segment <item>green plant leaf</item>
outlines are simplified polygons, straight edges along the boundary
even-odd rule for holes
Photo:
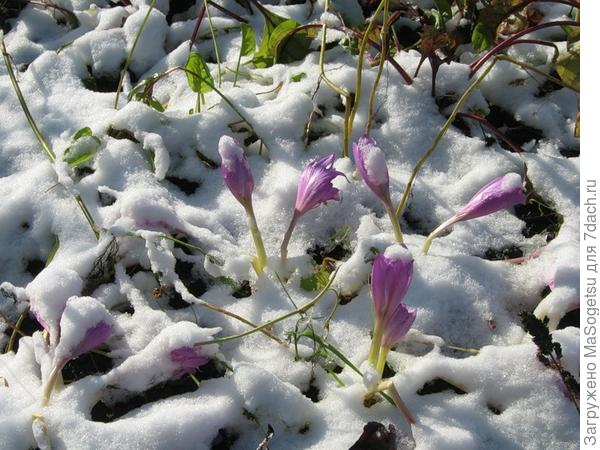
[[[263,33],[259,47],[252,61],[257,68],[265,68],[271,66],[273,63],[273,57],[270,53],[270,48],[269,44],[271,35],[274,29],[280,24],[287,20],[265,9],[267,8],[261,8],[258,10],[263,14],[265,21],[263,29]]]
[[[564,83],[571,88],[578,90],[580,89],[580,47],[579,42],[576,42],[572,45],[571,45],[568,51],[559,56],[556,65],[556,71]]]
[[[478,22],[473,31],[471,38],[474,49],[478,52],[483,51],[492,46],[495,40],[495,28],[493,28],[488,24],[484,22]]]
[[[97,151],[88,151],[71,158],[67,158],[66,161],[69,165],[69,166],[74,168],[82,165],[93,158],[96,152]]]
[[[244,23],[240,23],[241,28],[242,38],[241,48],[240,53],[241,51],[241,56],[246,56],[254,52],[256,44],[255,43],[255,37],[253,29],[248,25]]]
[[[306,277],[301,278],[300,286],[304,289],[308,291],[319,291],[325,288],[329,280],[330,273],[324,269],[319,269],[311,275]]]
[[[301,72],[291,76],[291,80],[294,82],[298,82],[307,77],[307,75],[305,72]]]
[[[443,24],[445,29],[445,24],[448,20],[452,18],[452,14],[451,7],[448,1],[446,0],[434,0],[434,2],[440,14],[442,23]]]
[[[212,91],[214,83],[214,80],[210,72],[206,63],[200,54],[196,52],[191,52],[185,65],[188,84],[194,93],[206,93]]]
[[[297,22],[293,21],[286,21],[278,26],[274,31],[272,37],[275,61],[286,64],[304,59],[307,54],[311,52],[311,44],[317,33],[317,28],[301,28]]]
[[[93,135],[92,130],[88,127],[84,127],[79,130],[73,135],[71,139],[75,141],[85,136],[91,136]]]
[[[84,127],[76,132],[72,137],[73,144],[66,149],[63,154],[63,159],[68,163],[70,167],[75,168],[80,166],[92,159],[100,147],[102,141],[92,134],[92,130],[88,127]]]

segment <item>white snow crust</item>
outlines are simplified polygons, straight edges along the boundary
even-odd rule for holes
[[[254,211],[271,261],[259,279],[249,263],[255,251],[244,212],[222,182],[218,144],[224,134],[243,142],[250,135],[233,125],[240,118],[214,91],[207,93],[200,114],[190,114],[197,101],[181,70],[158,82],[152,94],[166,109],[162,113],[138,101],[127,102],[127,92],[135,82],[184,63],[200,1],[168,23],[169,1],[158,1],[138,44],[125,83],[118,110],[113,108],[115,93],[93,91],[83,82],[90,77],[117,77],[151,1],[133,1],[131,6],[107,8],[109,1],[63,0],[55,3],[74,11],[81,25],[73,30],[56,22],[51,11],[27,5],[4,38],[23,94],[40,130],[60,158],[77,130],[88,126],[102,143],[84,175],[62,163],[51,165],[31,131],[12,88],[5,65],[0,64],[0,311],[15,322],[28,305],[50,325],[50,341],[40,331],[19,339],[17,349],[0,355],[0,449],[25,450],[48,444],[54,449],[210,449],[220,432],[235,437],[232,450],[255,450],[270,424],[275,430],[271,449],[348,449],[359,437],[366,422],[377,421],[397,428],[398,448],[447,450],[454,449],[576,449],[579,444],[577,411],[566,395],[559,374],[538,362],[535,346],[520,324],[519,313],[526,310],[549,319],[549,328],[563,349],[565,367],[578,378],[579,329],[559,326],[566,314],[579,308],[579,158],[562,157],[560,150],[579,147],[573,135],[579,99],[565,88],[536,96],[543,79],[500,61],[467,101],[463,110],[486,113],[495,104],[525,125],[541,130],[544,137],[526,144],[524,154],[511,153],[496,143],[487,146],[475,125],[472,138],[452,126],[418,176],[401,223],[408,251],[397,245],[382,204],[358,177],[351,160],[339,157],[334,166],[348,177],[335,179],[344,199],[312,210],[299,221],[289,245],[289,279],[280,281],[275,274],[280,244],[293,212],[298,174],[310,160],[341,152],[344,117],[338,95],[324,84],[315,92],[320,75],[318,51],[300,61],[259,70],[243,63],[236,88],[232,81],[240,43],[239,22],[211,7],[223,71],[221,90],[248,120],[266,148],[255,142],[245,149],[255,182]],[[309,338],[283,346],[261,333],[201,347],[222,372],[185,392],[150,401],[107,423],[96,418],[98,401],[111,407],[145,392],[170,386],[176,366],[169,357],[171,350],[245,332],[251,326],[217,311],[219,307],[258,325],[283,315],[306,303],[316,295],[301,286],[316,269],[307,249],[330,246],[335,231],[350,227],[343,245],[347,248],[331,288],[312,309],[275,324],[266,330],[281,339],[308,324],[360,368],[369,355],[372,321],[369,276],[375,254],[414,259],[414,276],[404,302],[418,313],[412,331],[387,357],[396,388],[418,421],[411,428],[397,410],[384,400],[365,407],[362,396],[378,379],[366,369],[364,379],[334,355],[310,357],[318,350]],[[378,91],[372,135],[382,150],[368,160],[374,175],[387,163],[392,201],[396,205],[414,167],[445,122],[450,109],[441,110],[431,96],[431,69],[426,62],[412,84],[407,86],[394,68],[386,64]],[[524,222],[510,209],[463,224],[435,240],[427,256],[420,250],[427,235],[491,179],[511,172],[522,173],[523,162],[535,191],[564,219],[556,237],[548,243],[545,233],[524,237]],[[53,345],[70,347],[93,321],[108,313],[114,326],[106,355],[112,366],[57,386],[47,407],[40,407],[40,392],[51,365]],[[470,83],[468,63],[473,59],[472,49],[465,49],[460,61],[441,65],[437,78],[438,97],[464,92]],[[327,76],[345,90],[355,90],[356,58],[337,45],[325,53]],[[306,23],[339,19],[322,15],[324,1],[294,5],[263,2],[274,13]],[[377,72],[366,63],[352,141],[358,141],[368,117],[367,97]],[[520,44],[507,52],[548,70],[554,49]],[[206,16],[193,49],[203,55],[215,80],[218,70]],[[357,1],[331,1],[348,27],[364,20]],[[485,259],[486,251],[517,247],[528,257],[520,264]],[[67,301],[80,303],[91,296],[95,307],[80,321],[62,315]],[[247,19],[259,36],[264,22],[233,0],[217,1]],[[423,385],[439,377],[464,391],[462,396],[450,390],[420,396]],[[72,196],[79,194],[102,232],[97,241]],[[412,50],[395,55],[396,62],[412,75],[421,55]],[[545,20],[564,19],[570,8],[560,5],[544,6]],[[34,276],[33,263],[44,264],[57,240],[60,246],[50,264]],[[315,139],[305,146],[304,130],[312,111]],[[0,349],[8,343],[11,328],[2,322]],[[175,236],[203,250],[199,252],[162,237]],[[110,137],[108,130],[126,130],[129,138]],[[62,316],[66,341],[57,341]],[[549,30],[542,30],[531,38],[553,37]],[[243,281],[250,286],[250,295],[241,296]],[[517,178],[510,174],[505,181],[513,188]],[[326,330],[324,319],[336,311]]]

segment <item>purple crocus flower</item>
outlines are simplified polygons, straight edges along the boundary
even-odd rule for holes
[[[389,181],[389,175],[384,153],[377,145],[375,140],[369,135],[365,134],[359,138],[358,143],[353,143],[352,148],[356,166],[362,178],[375,195],[385,204],[390,202]]]
[[[169,355],[172,362],[178,366],[175,373],[176,377],[193,372],[198,367],[207,363],[210,359],[209,357],[203,354],[200,347],[185,346],[172,350]]]
[[[377,145],[376,141],[369,135],[365,134],[359,138],[358,142],[352,144],[353,154],[358,172],[360,173],[361,177],[374,194],[381,200],[391,221],[396,240],[401,243],[403,239],[398,220],[394,212],[391,200],[389,185],[389,175],[384,152]]]
[[[253,265],[257,274],[260,275],[267,263],[267,256],[259,229],[256,220],[252,204],[252,194],[254,187],[254,180],[248,162],[240,145],[236,140],[229,136],[221,136],[218,146],[218,151],[222,159],[221,170],[225,183],[236,199],[241,203],[245,210],[248,218],[250,230],[256,247],[257,256],[253,258]]]
[[[112,317],[103,305],[94,298],[90,297],[71,297],[67,302],[60,321],[61,336],[58,344],[54,350],[54,360],[51,371],[45,384],[42,395],[42,405],[46,405],[48,402],[58,376],[68,361],[76,358],[92,350],[105,342],[110,336],[112,332]]]
[[[384,348],[390,348],[397,344],[407,333],[412,325],[416,317],[416,310],[410,310],[402,303],[400,303],[392,314],[390,314],[385,323],[382,337],[381,346]]]
[[[246,208],[251,203],[251,198],[254,187],[254,180],[247,160],[243,150],[238,142],[230,136],[221,136],[218,146],[218,151],[221,157],[221,171],[226,185],[237,200]]]
[[[307,212],[330,200],[341,201],[340,189],[333,187],[332,180],[339,176],[345,176],[343,173],[333,168],[333,164],[335,160],[335,156],[331,154],[321,159],[311,161],[304,169],[299,179],[294,212],[292,218],[281,245],[281,260],[284,265],[287,258],[287,247],[294,228],[299,218]]]
[[[336,157],[332,154],[319,160],[312,160],[305,168],[300,176],[297,193],[295,207],[295,213],[300,216],[322,204],[332,200],[341,201],[340,190],[332,186],[332,180],[338,176],[346,176],[341,172],[337,171],[332,167]]]
[[[377,256],[374,261],[371,276],[371,291],[374,308],[374,326],[373,337],[369,360],[381,375],[390,348],[398,342],[409,330],[416,317],[416,311],[409,311],[403,303],[404,298],[412,280],[413,266],[413,257],[404,245],[397,244],[387,248],[385,252]]]
[[[427,253],[434,238],[447,228],[458,222],[464,221],[480,217],[494,213],[517,204],[524,204],[527,199],[523,186],[523,179],[519,174],[513,173],[508,174],[495,178],[478,191],[464,207],[460,209],[457,213],[434,230],[427,238],[424,244],[423,249],[424,253]]]

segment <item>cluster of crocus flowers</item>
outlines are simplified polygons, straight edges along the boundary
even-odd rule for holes
[[[332,154],[318,160],[313,160],[306,166],[301,175],[299,180],[294,211],[290,224],[285,234],[280,248],[282,264],[285,264],[287,257],[287,248],[293,231],[300,217],[307,212],[328,201],[332,200],[341,201],[340,191],[332,185],[332,180],[339,176],[346,176],[332,167],[336,157]]]
[[[243,150],[238,142],[230,136],[222,136],[218,145],[218,150],[221,157],[221,170],[225,183],[231,192],[243,207],[247,215],[251,234],[254,241],[257,255],[253,259],[253,266],[257,274],[260,275],[267,263],[267,257],[261,234],[258,227],[253,208],[252,201],[252,195],[254,188],[254,180],[247,160]]]
[[[404,245],[396,244],[387,248],[384,253],[377,255],[374,261],[371,276],[371,293],[373,302],[374,320],[373,337],[369,357],[369,361],[381,377],[389,350],[399,342],[408,332],[416,317],[416,311],[409,310],[403,302],[411,282],[413,270],[413,257]]]
[[[68,362],[90,351],[104,343],[110,336],[112,332],[112,317],[105,307],[93,297],[71,297],[67,302],[60,320],[60,339],[54,351],[52,367],[43,388],[42,395],[42,405],[47,405],[55,385],[60,376],[62,370]]]
[[[382,202],[391,222],[396,241],[402,244],[403,238],[398,219],[393,208],[389,187],[389,175],[384,153],[377,145],[376,141],[369,135],[366,134],[359,138],[358,142],[352,144],[353,154],[355,161],[356,167],[362,178],[370,189]]]
[[[427,238],[423,246],[423,252],[427,253],[433,240],[444,230],[449,227],[458,222],[469,220],[491,214],[512,206],[525,203],[527,199],[523,186],[523,179],[519,174],[513,173],[509,173],[502,176],[495,178],[479,190],[464,207],[459,210],[456,214],[444,222],[433,231]]]

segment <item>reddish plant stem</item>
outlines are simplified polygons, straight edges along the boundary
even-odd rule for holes
[[[477,121],[487,128],[494,134],[501,139],[508,145],[509,145],[514,152],[518,153],[522,153],[523,149],[512,141],[506,136],[497,128],[484,118],[475,114],[467,112],[458,112],[457,115],[458,117],[462,117]]]
[[[403,78],[408,85],[412,84],[413,80],[403,68],[394,59],[391,55],[387,55],[386,59],[399,73]],[[369,38],[367,41],[374,49],[381,53],[382,49],[380,45],[374,41]],[[344,31],[352,33],[355,36],[360,39],[363,39],[363,34],[357,31],[346,29]]]
[[[193,32],[190,39],[189,50],[191,51],[192,48],[194,43],[195,43],[200,26],[206,11],[205,10],[205,6],[206,5],[202,4],[197,18]]]
[[[569,21],[557,21],[540,24],[526,29],[516,33],[498,44],[482,56],[470,64],[471,71],[469,77],[471,77],[484,65],[487,60],[500,51],[510,46],[521,37],[538,30],[558,26],[580,26],[580,23],[576,21]]]
[[[247,23],[248,23],[248,21],[242,17],[233,12],[226,8],[211,0],[206,0],[209,5],[222,12],[226,15],[240,22]]]

